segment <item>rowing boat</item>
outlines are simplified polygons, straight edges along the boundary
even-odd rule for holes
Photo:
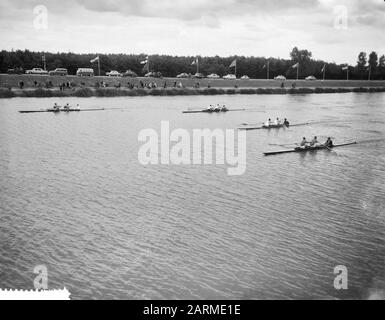
[[[243,111],[246,109],[233,109],[231,110],[227,109],[221,110],[223,109],[217,110],[204,109],[202,110],[193,110],[183,111],[182,113],[188,114],[195,113],[220,113],[236,111]]]
[[[332,148],[321,145],[321,146],[312,147],[308,147],[304,148],[298,147],[294,149],[288,150],[279,151],[273,152],[267,152],[263,154],[266,156],[275,155],[288,153],[301,152],[306,152],[324,149],[326,149],[328,150],[333,148],[347,146],[357,144],[356,140],[355,142],[348,143],[336,145],[335,144]]]
[[[312,123],[299,123],[301,124],[285,125],[286,124],[275,125],[265,126],[265,125],[258,127],[238,127],[238,130],[252,130],[269,129],[286,128],[300,126],[308,125]]]
[[[69,112],[74,112],[93,111],[100,111],[105,110],[104,108],[96,109],[83,109],[73,108],[65,110],[66,109],[49,109],[41,110],[23,111],[19,111],[19,113],[24,113],[22,114],[29,113],[50,113]]]

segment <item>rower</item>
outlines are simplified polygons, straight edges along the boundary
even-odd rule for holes
[[[276,125],[280,125],[280,121],[278,117],[277,117],[274,124]]]
[[[285,118],[284,121],[284,125],[287,127],[289,127],[290,124],[288,120]]]
[[[212,111],[213,110],[213,106],[211,105],[208,107],[207,108],[208,111]]]
[[[222,111],[228,111],[227,107],[224,105],[222,107]]]
[[[306,137],[303,137],[302,141],[300,143],[300,147],[302,148],[306,148],[308,143],[306,139]]]
[[[328,137],[326,143],[325,141],[324,146],[328,148],[332,148],[334,146],[333,143],[333,142],[330,137]]]
[[[59,107],[56,102],[53,107],[55,110],[60,108]]]
[[[272,123],[271,124],[271,120],[269,117],[268,121],[263,125],[266,127],[270,127]]]
[[[316,135],[310,143],[310,145],[311,147],[315,146],[317,146],[315,145],[319,143],[317,139],[317,137]]]
[[[68,103],[64,106],[65,111],[69,111],[70,107]]]
[[[220,111],[221,109],[220,105],[218,103],[216,107],[215,106],[215,111]]]

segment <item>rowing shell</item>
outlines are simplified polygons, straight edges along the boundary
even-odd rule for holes
[[[181,112],[187,114],[196,113],[224,113],[226,112],[243,111],[247,109],[234,109],[232,110],[203,110],[187,111],[186,111]]]
[[[99,111],[106,110],[103,108],[99,108],[101,109],[79,109],[59,110],[50,109],[42,110],[23,111],[19,111],[19,113],[51,113],[68,112],[75,112],[92,111]]]
[[[268,129],[285,128],[300,126],[309,125],[312,123],[299,123],[301,124],[296,124],[290,125],[288,126],[284,124],[278,125],[271,125],[267,127],[268,126],[254,127],[238,127],[238,130],[253,130]]]
[[[316,146],[317,147],[298,148],[300,147],[290,150],[279,151],[273,152],[267,152],[263,154],[266,156],[275,155],[288,153],[299,152],[305,152],[323,149],[328,149],[327,147],[323,146]],[[357,142],[351,142],[353,143],[348,143],[336,145],[335,144],[332,148],[347,146],[357,144]],[[330,147],[329,149],[331,149]]]

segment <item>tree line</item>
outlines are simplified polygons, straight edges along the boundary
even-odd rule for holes
[[[346,79],[347,71],[342,69],[347,65],[327,62],[313,59],[311,51],[301,50],[296,47],[290,53],[290,59],[236,56],[226,57],[199,57],[199,71],[205,75],[213,73],[223,76],[230,73],[234,73],[234,68],[229,67],[233,61],[237,59],[237,77],[247,75],[251,78],[266,79],[269,70],[269,79],[282,74],[289,79],[295,79],[297,75],[297,69],[292,66],[299,62],[299,79],[312,75],[319,79],[323,79],[323,69],[325,65],[325,79]],[[8,69],[20,68],[26,70],[38,67],[44,68],[43,56],[45,56],[47,70],[52,70],[56,68],[66,68],[70,74],[75,74],[78,68],[93,68],[98,75],[98,64],[89,62],[96,57],[100,56],[100,66],[102,75],[111,70],[117,70],[121,72],[132,70],[140,76],[147,72],[142,63],[146,58],[147,54],[89,54],[61,53],[52,53],[34,52],[27,50],[8,51],[2,50],[0,54],[0,73],[6,73]],[[349,79],[356,80],[368,80],[370,72],[370,80],[385,80],[385,55],[380,56],[374,51],[368,55],[364,52],[360,52],[355,66],[349,66]],[[187,56],[152,55],[149,57],[151,71],[161,72],[164,77],[174,77],[181,73],[196,74],[197,66],[191,64],[197,57]]]

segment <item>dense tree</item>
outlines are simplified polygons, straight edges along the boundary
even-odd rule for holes
[[[369,56],[369,60],[368,60],[370,76],[371,79],[376,78],[377,74],[378,58],[378,56],[376,52],[372,51]]]
[[[278,75],[284,75],[288,78],[295,79],[297,70],[292,68],[295,63],[300,62],[300,79],[312,75],[322,79],[322,68],[326,64],[326,79],[346,79],[346,72],[342,70],[343,65],[312,59],[312,53],[307,50],[301,50],[296,47],[290,52],[290,59],[236,56],[224,57],[199,57],[200,72],[206,75],[215,73],[221,76],[234,72],[233,68],[229,68],[232,61],[237,58],[237,76],[247,75],[252,78],[267,78],[267,67],[269,63],[270,79]],[[89,62],[97,56],[100,56],[101,71],[102,75],[111,70],[117,70],[121,72],[131,70],[141,76],[144,72],[141,62],[146,59],[147,54],[76,54],[69,52],[67,53],[46,53],[46,63],[49,70],[61,67],[67,68],[70,74],[75,74],[79,67],[93,67],[97,75],[97,65]],[[150,67],[152,71],[158,71],[168,78],[184,72],[194,74],[196,73],[196,66],[191,64],[197,57],[183,56],[151,55],[150,60]],[[10,68],[20,67],[25,70],[37,67],[43,67],[42,52],[32,52],[27,50],[9,51],[2,50],[0,54],[0,70],[3,74]],[[357,65],[351,72],[351,79],[367,79],[369,71],[366,67],[368,60],[365,52],[361,52],[358,57]],[[385,79],[385,56],[378,58],[377,53],[373,52],[369,56],[369,64],[378,71],[372,74],[372,79]]]

